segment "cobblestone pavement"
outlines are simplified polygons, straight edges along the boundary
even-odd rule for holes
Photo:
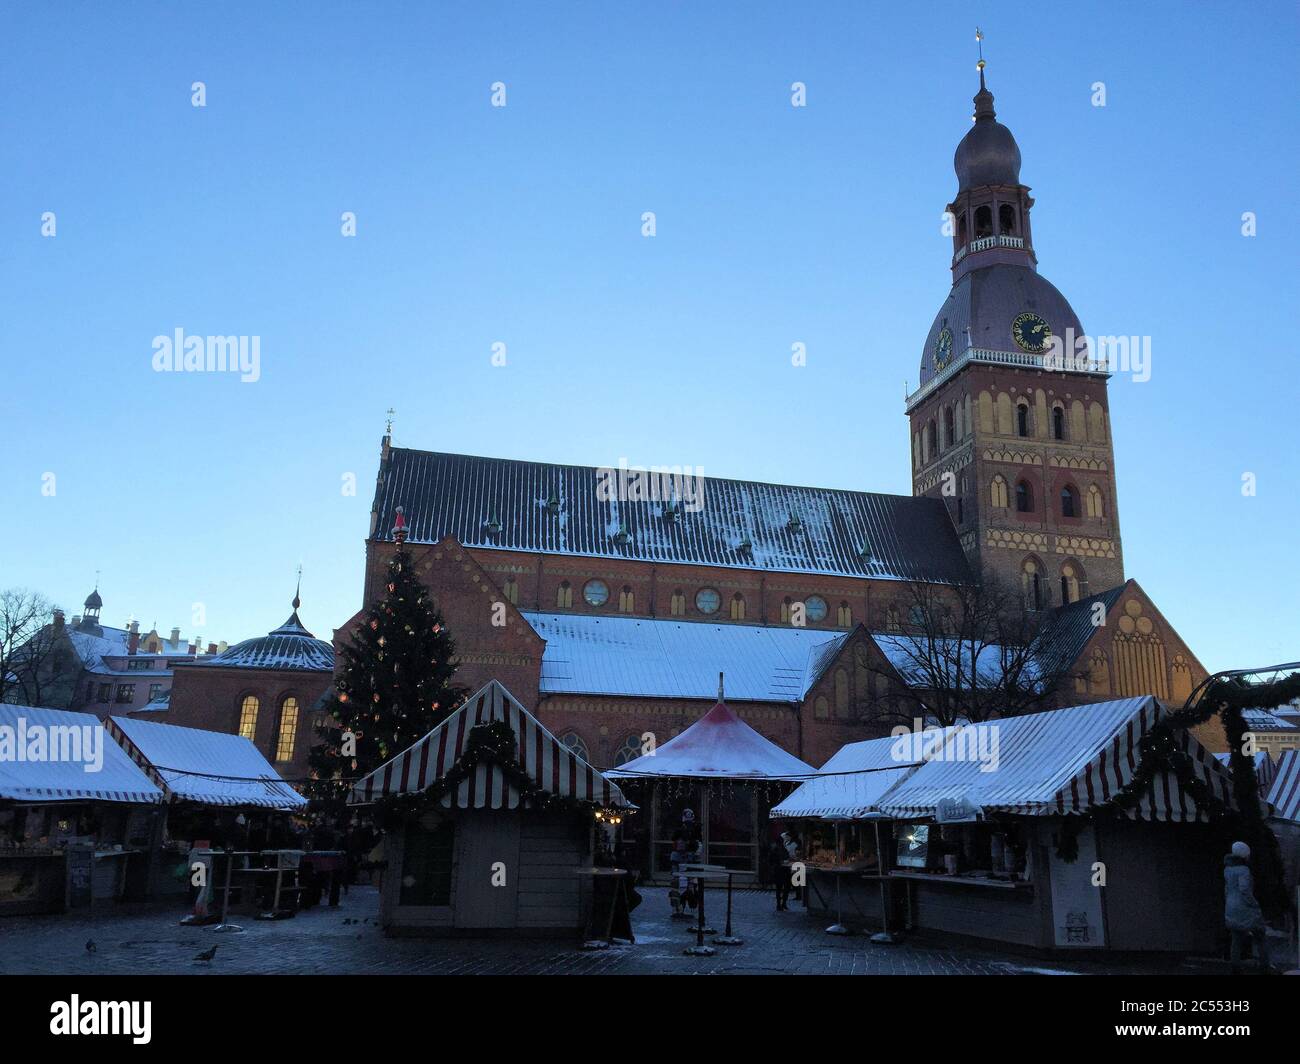
[[[742,947],[717,946],[713,957],[687,957],[681,951],[695,942],[684,921],[671,920],[665,890],[649,887],[632,919],[638,942],[587,953],[565,940],[387,939],[377,925],[378,895],[372,887],[358,887],[335,909],[320,907],[283,921],[259,921],[249,916],[231,917],[245,929],[244,934],[218,934],[209,929],[180,926],[177,909],[123,907],[99,913],[0,918],[0,974],[120,974],[143,973],[212,974],[695,974],[997,974],[1143,971],[1130,965],[1119,969],[1087,962],[1036,960],[1010,954],[913,940],[898,946],[874,946],[862,934],[838,938],[824,934],[825,918],[805,912],[793,902],[791,912],[774,913],[772,894],[751,890],[736,893],[733,931],[745,940]],[[195,960],[197,954],[216,944],[219,952],[211,963]],[[97,949],[91,954],[84,946],[92,938]]]

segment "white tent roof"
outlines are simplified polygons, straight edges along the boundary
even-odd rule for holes
[[[1267,800],[1273,807],[1273,815],[1283,819],[1300,822],[1300,750],[1292,750],[1282,752],[1276,768],[1276,773],[1267,792]]]
[[[814,769],[767,739],[735,715],[723,702],[719,701],[707,714],[676,737],[657,747],[655,751],[606,772],[607,777],[625,779],[663,777],[717,778],[764,780],[804,780],[815,774]]]
[[[37,803],[87,800],[147,804],[162,802],[163,793],[110,737],[99,718],[88,714],[0,703],[0,799]],[[24,759],[35,750],[30,743],[39,732],[45,751],[39,760]],[[50,757],[56,741],[61,751],[58,760]],[[103,762],[97,771],[93,770],[97,750]]]
[[[785,799],[771,810],[771,817],[806,818],[845,817],[863,819],[880,815],[876,808],[878,801],[894,786],[917,768],[916,762],[900,761],[893,755],[897,743],[891,737],[847,744],[829,759],[814,778],[802,784]]]
[[[106,723],[111,734],[136,763],[165,788],[168,795],[180,799],[217,806],[256,806],[287,811],[305,807],[308,801],[289,786],[250,741],[242,736],[122,717],[111,717]]]

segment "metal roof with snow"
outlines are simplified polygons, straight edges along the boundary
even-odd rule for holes
[[[391,448],[381,468],[374,501],[374,539],[389,540],[398,505],[403,506],[409,543],[435,543],[448,536],[471,547],[779,571],[950,583],[970,582],[972,574],[942,500],[704,477],[703,505],[693,512],[667,501],[619,501],[600,489],[601,478],[596,468]]]
[[[1138,744],[1164,713],[1155,698],[1146,696],[1074,707],[949,729],[942,752],[896,786],[880,802],[881,811],[899,818],[932,817],[941,801],[961,798],[987,811],[1034,815],[1062,815],[1082,812],[1109,799],[1131,780],[1140,757]],[[1168,771],[1161,773],[1129,818],[1165,821],[1190,821],[1207,819]],[[1177,731],[1178,746],[1192,758],[1194,772],[1224,801],[1231,803],[1231,780],[1227,769],[1186,731]],[[967,751],[996,751],[996,757],[985,760],[972,756],[957,760],[959,740]],[[982,771],[985,764],[994,764],[993,771]]]
[[[763,736],[739,718],[720,698],[708,713],[678,735],[656,748],[653,753],[644,755],[606,772],[609,777],[630,780],[663,777],[740,779],[745,780],[804,780],[816,773],[814,769]]]
[[[845,817],[856,819],[879,817],[878,804],[888,791],[916,770],[918,763],[900,759],[896,756],[898,744],[892,737],[849,743],[831,757],[813,778],[802,784],[785,799],[772,809],[770,815],[775,818],[812,818]]]
[[[316,638],[301,623],[295,610],[286,622],[266,635],[242,641],[219,654],[196,661],[187,667],[214,667],[332,672],[334,668],[334,650],[329,642]]]
[[[110,737],[102,721],[94,715],[0,703],[0,750],[12,743],[13,750],[0,758],[0,799],[33,803],[96,801],[144,804],[161,803],[165,795]],[[18,760],[18,750],[31,751],[28,741],[36,728],[43,732],[46,752],[39,761]],[[51,756],[52,741],[58,740],[61,753],[57,758]],[[103,761],[98,770],[93,770],[96,748]],[[64,743],[77,736],[76,747]],[[84,746],[86,740],[95,745]]]
[[[729,696],[738,701],[793,703],[801,700],[826,663],[846,638],[846,634],[803,628],[626,617],[522,612],[525,619],[547,643],[543,654],[540,694],[598,694],[612,696],[711,699],[716,696],[718,672],[725,673]]]
[[[214,806],[253,806],[288,811],[304,808],[308,801],[289,786],[250,741],[242,736],[122,717],[111,717],[105,722],[108,731],[134,761],[173,798]]]

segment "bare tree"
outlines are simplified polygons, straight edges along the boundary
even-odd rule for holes
[[[75,699],[77,683],[93,661],[93,655],[80,651],[62,624],[52,620],[57,609],[44,595],[28,589],[12,588],[0,592],[0,701],[39,707],[68,708]]]
[[[956,586],[910,583],[906,614],[899,617],[899,631],[876,636],[876,641],[906,686],[900,691],[894,684],[890,696],[876,699],[872,711],[878,720],[909,723],[918,716],[943,726],[1020,715],[1057,707],[1063,686],[1073,678],[1072,662],[1059,660],[1048,645],[1052,614],[1030,608],[1021,594],[990,575],[982,583]]]

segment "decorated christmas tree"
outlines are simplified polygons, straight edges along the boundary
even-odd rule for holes
[[[341,670],[336,677],[334,692],[326,707],[325,721],[308,761],[319,783],[315,788],[318,798],[338,800],[346,796],[347,786],[338,781],[352,780],[375,769],[425,735],[456,708],[467,692],[453,682],[455,644],[417,575],[406,544],[405,521],[400,507],[393,533],[398,548],[389,565],[384,596],[371,607],[340,649]]]

